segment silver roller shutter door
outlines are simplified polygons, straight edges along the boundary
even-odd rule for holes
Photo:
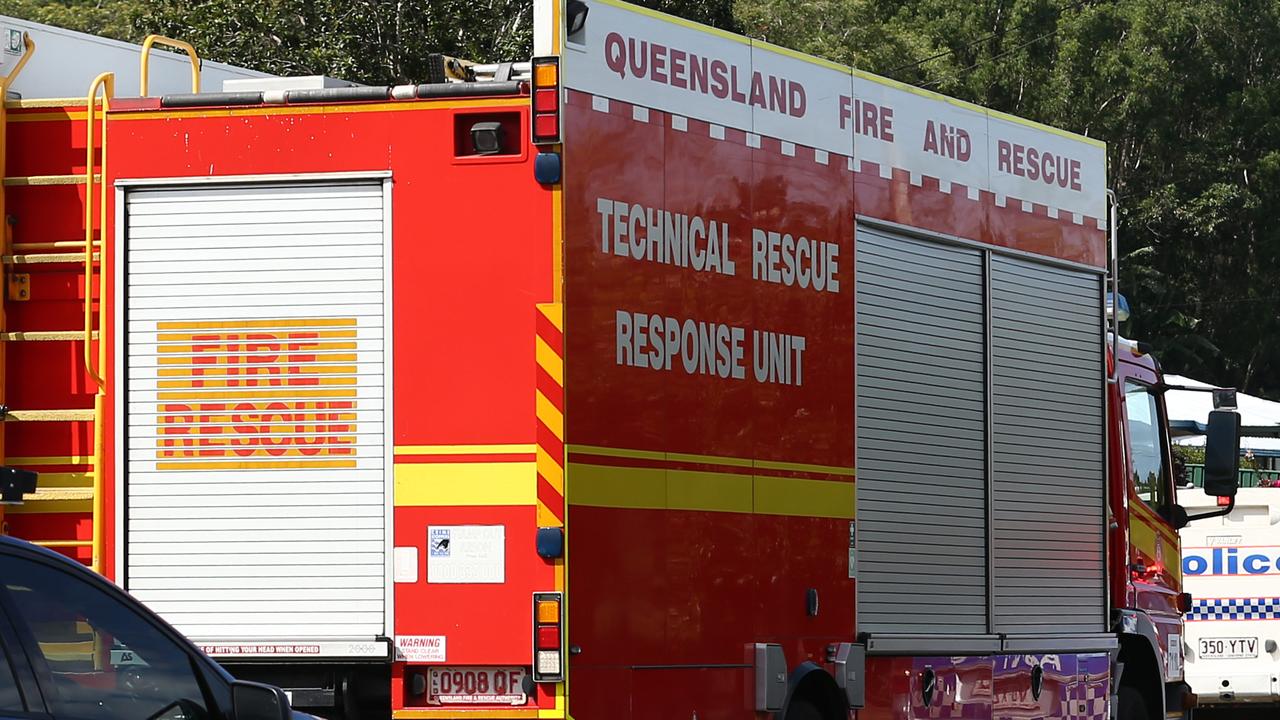
[[[981,634],[987,629],[984,299],[983,258],[977,251],[906,239],[859,228],[856,252],[857,310],[858,628],[867,633]]]
[[[375,181],[278,185],[218,185],[128,190],[125,278],[126,333],[125,492],[127,527],[124,561],[126,588],[198,642],[370,639],[386,633],[387,541],[387,346],[386,282],[389,227],[383,183]]]
[[[1105,618],[1103,524],[1105,483],[1102,402],[1103,348],[1099,312],[1101,281],[1096,275],[993,255],[991,293],[993,384],[994,559],[996,631],[1006,633],[1102,632]]]

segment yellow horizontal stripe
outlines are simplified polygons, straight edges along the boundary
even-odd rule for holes
[[[544,449],[540,447],[536,449],[536,466],[538,471],[560,495],[564,493],[564,472],[561,460],[554,458]]]
[[[567,499],[569,504],[602,507],[648,509],[663,509],[667,507],[666,471],[662,469],[615,467],[570,463],[568,471]]]
[[[93,459],[91,456],[40,456],[14,457],[7,459],[6,463],[10,465],[24,466],[55,465],[70,465],[87,464],[92,463]]]
[[[533,454],[536,448],[535,444],[479,444],[477,445],[403,445],[394,447],[394,455],[443,455],[494,454]]]
[[[356,460],[346,459],[342,460],[256,460],[203,461],[185,462],[157,462],[157,470],[161,471],[184,470],[210,470],[233,469],[248,470],[263,469],[334,468],[352,468],[356,466]]]
[[[1158,533],[1164,537],[1167,542],[1175,544],[1179,543],[1177,532],[1170,527],[1153,511],[1135,496],[1130,495],[1129,502],[1133,517],[1140,519],[1149,525],[1151,532]]]
[[[780,462],[764,460],[755,460],[752,465],[757,468],[778,470],[829,474],[850,477],[856,477],[856,472],[855,468],[829,466],[787,462]]]
[[[535,709],[477,710],[449,708],[451,709],[404,709],[392,711],[392,718],[396,720],[465,720],[471,718],[487,720],[497,720],[509,718],[538,718],[540,710]]]
[[[90,513],[92,508],[91,498],[86,497],[74,499],[52,500],[32,500],[30,495],[24,504],[5,507],[5,514],[40,514],[63,513]]]
[[[38,478],[38,487],[43,489],[60,488],[84,488],[91,487],[93,483],[93,471],[83,472],[40,472]]]
[[[246,390],[237,388],[231,391],[180,391],[158,392],[157,396],[159,400],[201,399],[218,400],[229,400],[253,398],[280,398],[322,397],[349,398],[358,396],[356,390],[333,389],[329,390],[307,389],[257,390]]]
[[[754,476],[754,504],[758,513],[778,515],[854,519],[856,507],[856,486],[849,482],[763,476]]]
[[[534,462],[477,462],[473,463],[399,463],[394,466],[394,505],[399,506],[464,506],[533,505],[536,501],[536,471]]]
[[[285,375],[262,373],[256,373],[252,375],[228,377],[224,379],[202,376],[183,379],[157,381],[157,387],[167,389],[189,389],[204,388],[208,389],[229,388],[296,386],[310,387],[319,386],[352,386],[358,384],[355,377],[330,376],[325,374],[311,373],[292,373]],[[304,379],[309,382],[299,382]]]
[[[175,368],[160,368],[157,373],[161,377],[223,377],[246,378],[276,378],[296,376],[355,374],[358,370],[357,365],[287,365],[288,372],[278,372],[286,367],[275,364],[241,364],[212,366],[202,364],[193,367]],[[277,372],[268,372],[269,368],[275,368]]]
[[[87,119],[87,112],[83,110],[78,111],[34,113],[26,113],[10,115],[7,118],[8,122],[20,123],[27,122],[70,121],[81,121]]]
[[[356,353],[336,353],[314,352],[308,350],[298,353],[281,352],[282,355],[306,353],[309,361],[324,362],[353,362],[357,360]],[[175,365],[207,367],[194,362],[194,358],[190,355],[184,356],[162,356],[158,358],[158,365]],[[233,353],[215,352],[201,355],[205,357],[210,355],[217,356],[227,356],[244,357],[264,354],[257,351],[251,351],[246,353]]]
[[[551,377],[558,384],[563,386],[563,360],[556,351],[549,346],[543,338],[535,337],[536,349],[536,361]]]
[[[93,658],[96,649],[94,640],[86,641],[54,642],[43,642],[39,643],[41,651],[46,660],[53,662],[88,661]]]
[[[585,445],[568,445],[567,450],[571,453],[579,453],[624,458],[654,460],[666,460],[666,453],[653,451],[622,449]]]
[[[665,454],[665,459],[676,462],[680,462],[704,464],[715,464],[729,466],[748,468],[753,467],[753,461],[749,459],[729,457],[716,457],[696,454],[676,453],[669,452]]]
[[[513,107],[526,107],[529,103],[528,97],[444,101],[440,100],[388,101],[374,103],[345,105],[261,106],[237,108],[193,108],[184,110],[113,112],[109,116],[112,121],[132,121],[162,119],[200,118],[223,118],[247,116],[302,115],[338,115],[423,110],[442,110],[468,108]]]
[[[564,419],[562,414],[541,392],[536,391],[535,410],[537,418],[559,439],[563,441]]]
[[[848,482],[727,473],[605,466],[570,462],[568,473],[568,499],[571,504],[615,508],[687,510],[833,518],[853,518],[855,514],[855,485]]]
[[[193,330],[226,329],[300,327],[340,327],[355,326],[356,320],[352,318],[297,318],[289,319],[245,320],[211,321],[165,321],[157,323],[157,329],[162,330]]]
[[[207,341],[212,340],[231,342],[241,345],[261,348],[268,345],[305,343],[310,346],[312,340],[323,338],[356,338],[358,331],[354,329],[322,330],[299,329],[295,331],[282,331],[254,333],[246,333],[240,330],[226,330],[219,332],[200,333],[196,332],[178,333],[162,333],[157,335],[157,342],[190,342],[202,341],[202,347],[207,347]],[[291,333],[305,333],[305,337],[292,337]],[[256,337],[245,337],[248,335],[256,335]]]
[[[731,457],[625,449],[583,445],[569,445],[567,448],[570,453],[579,453],[631,459],[658,460],[743,467],[828,474],[851,477],[856,476],[855,468],[834,466]]]
[[[84,174],[62,174],[56,175],[15,176],[3,178],[3,186],[36,186],[59,185],[77,185],[86,183],[86,178]],[[95,174],[93,178],[95,183],[101,183],[101,175]]]
[[[304,339],[236,340],[228,341],[224,338],[218,338],[219,342],[213,342],[201,345],[198,352],[194,350],[195,345],[159,345],[157,349],[161,353],[172,353],[193,354],[202,357],[224,353],[246,353],[251,356],[269,353],[289,354],[298,355],[302,354],[313,355],[313,351],[353,350],[357,349],[357,342],[320,341]],[[288,345],[290,344],[300,347],[276,349],[269,346]]]
[[[5,100],[5,109],[20,109],[66,107],[71,106],[85,108],[87,99],[83,96],[77,97],[47,98]],[[94,106],[101,106],[100,99]]]
[[[753,477],[749,475],[679,470],[668,470],[666,474],[667,508],[672,509],[725,512],[752,513],[754,508],[752,492]]]

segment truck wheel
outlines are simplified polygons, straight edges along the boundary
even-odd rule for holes
[[[1118,710],[1117,714],[1118,720],[1149,720],[1145,697],[1137,688],[1129,685],[1121,685],[1118,697]]]
[[[785,720],[823,720],[823,716],[816,706],[807,700],[801,699],[792,702],[788,708],[785,716]]]

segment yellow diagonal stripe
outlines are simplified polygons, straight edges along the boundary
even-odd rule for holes
[[[563,442],[563,425],[564,421],[562,413],[543,395],[541,391],[536,391],[536,415],[555,435],[559,439]]]
[[[536,452],[536,466],[538,471],[560,495],[564,494],[564,471],[560,460],[552,457],[545,449],[539,447]]]
[[[563,332],[563,321],[562,317],[563,311],[563,307],[561,303],[542,303],[537,305],[539,312],[551,322],[557,329]]]
[[[535,339],[536,345],[536,358],[538,365],[544,369],[558,385],[563,385],[563,360],[540,336]]]

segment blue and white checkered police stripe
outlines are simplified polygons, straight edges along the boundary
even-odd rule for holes
[[[1186,618],[1188,620],[1261,620],[1280,619],[1280,598],[1217,598],[1213,599],[1196,600]]]

